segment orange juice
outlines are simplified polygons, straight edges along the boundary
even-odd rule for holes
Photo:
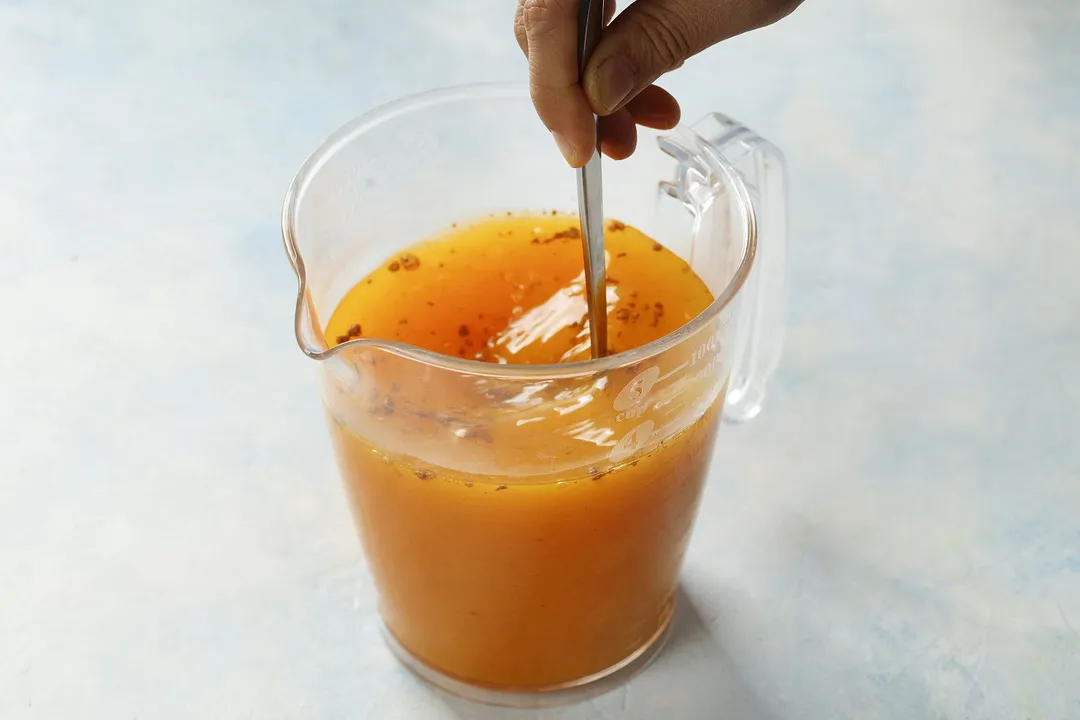
[[[456,229],[388,259],[381,267],[362,280],[341,300],[326,329],[327,339],[335,345],[356,336],[395,340],[458,357],[513,364],[534,364],[568,362],[589,358],[581,237],[574,218],[554,215],[496,217]],[[608,253],[609,353],[621,352],[656,340],[681,327],[711,304],[714,297],[683,260],[636,229],[612,220],[606,225],[605,244]]]
[[[620,453],[612,428],[634,417],[637,398],[658,384],[658,372],[625,367],[585,388],[565,388],[557,382],[484,385],[483,396],[516,401],[507,412],[471,412],[478,381],[436,384],[385,354],[362,410],[374,430],[361,433],[332,414],[331,434],[389,631],[403,648],[433,669],[463,681],[507,690],[535,690],[571,685],[612,668],[646,647],[663,632],[671,616],[678,575],[704,481],[719,418],[722,390],[675,433],[637,452]],[[550,214],[496,217],[456,229],[399,253],[358,283],[340,302],[324,333],[332,346],[357,338],[392,340],[459,358],[515,365],[555,364],[589,358],[581,243],[574,218]],[[611,221],[607,226],[609,351],[616,354],[650,343],[680,328],[711,304],[714,296],[683,260],[632,227]],[[710,380],[709,365],[683,381],[687,388]],[[429,393],[437,393],[441,414],[425,409]],[[599,447],[613,459],[602,464],[593,457]],[[679,403],[656,393],[658,408]],[[677,367],[692,367],[698,356],[688,354]],[[358,350],[360,373],[375,374],[364,365]]]

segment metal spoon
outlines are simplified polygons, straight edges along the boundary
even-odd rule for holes
[[[602,192],[601,158],[599,148],[598,118],[594,117],[597,127],[596,146],[590,160],[577,171],[578,202],[583,248],[592,358],[598,358],[607,355],[607,321],[606,278]],[[579,32],[579,82],[583,81],[586,64],[599,40],[603,24],[604,0],[581,0]]]

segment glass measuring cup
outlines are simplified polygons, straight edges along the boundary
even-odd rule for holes
[[[636,226],[686,260],[717,298],[709,308],[682,328],[646,346],[598,360],[551,366],[507,366],[448,357],[397,342],[360,338],[330,348],[323,331],[338,302],[354,284],[397,252],[452,225],[491,213],[575,209],[576,191],[571,173],[548,141],[523,88],[481,84],[433,92],[389,104],[347,124],[307,158],[288,192],[282,221],[286,251],[299,280],[294,329],[299,346],[317,365],[330,433],[377,592],[389,644],[408,667],[438,686],[479,700],[521,705],[537,693],[571,689],[643,665],[661,648],[671,618],[677,582],[721,417],[736,421],[756,416],[780,355],[785,317],[785,212],[783,159],[776,147],[719,113],[665,135],[642,130],[637,153],[629,161],[605,163],[605,207],[610,217]]]

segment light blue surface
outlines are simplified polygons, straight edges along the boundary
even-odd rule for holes
[[[724,435],[686,569],[684,611],[669,652],[634,683],[583,706],[520,715],[441,698],[398,667],[379,640],[374,604],[323,429],[312,368],[290,337],[294,284],[280,246],[277,215],[288,180],[308,151],[348,118],[398,96],[446,84],[525,76],[511,32],[512,0],[376,2],[0,0],[0,296],[5,340],[0,347],[0,718],[521,718],[606,719],[1078,718],[1080,710],[1080,4],[1064,0],[809,0],[791,20],[696,58],[666,83],[683,101],[688,120],[718,108],[746,122],[788,152],[791,176],[791,331],[781,372],[764,415]]]

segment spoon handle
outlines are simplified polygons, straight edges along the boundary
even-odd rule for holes
[[[585,266],[585,274],[592,357],[598,358],[607,355],[606,257],[604,246],[604,218],[603,213],[601,159],[599,148],[599,120],[594,116],[597,128],[596,147],[588,162],[577,170],[578,201]],[[579,83],[583,78],[585,67],[592,52],[599,40],[603,22],[604,0],[581,0],[579,32]]]

